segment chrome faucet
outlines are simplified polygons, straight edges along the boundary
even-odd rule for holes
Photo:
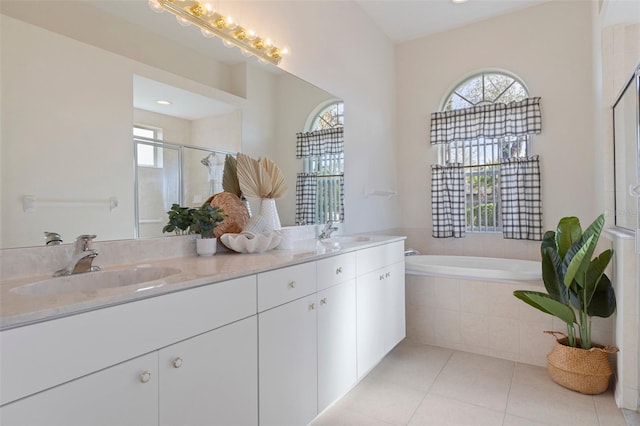
[[[322,231],[320,233],[317,238],[319,239],[323,239],[330,238],[331,234],[338,229],[337,227],[333,227],[333,222],[330,220],[328,220]]]
[[[92,242],[96,235],[86,235],[77,236],[74,252],[69,263],[66,267],[55,272],[53,276],[62,276],[80,273],[100,271],[100,267],[91,265],[93,261],[98,255],[97,250],[91,248]]]

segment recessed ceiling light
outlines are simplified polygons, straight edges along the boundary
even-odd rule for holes
[[[451,0],[453,3],[458,4],[465,3],[469,0]]]
[[[171,105],[172,103],[170,101],[164,100],[156,100],[156,103],[160,105]]]

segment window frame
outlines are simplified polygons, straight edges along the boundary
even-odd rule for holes
[[[485,161],[481,163],[462,165],[465,175],[465,231],[471,233],[502,233],[502,224],[500,198],[500,183],[498,179],[500,171],[500,160],[507,157],[502,156],[503,144],[507,138],[488,140],[484,138],[472,141],[459,141],[440,144],[438,151],[438,164],[443,165],[455,163],[450,157],[450,153],[454,149],[468,150],[470,154],[474,149],[478,151],[492,145],[492,151],[499,154],[493,155],[491,161]],[[520,85],[524,92],[524,97],[515,100],[521,100],[530,96],[528,88],[521,78],[508,71],[499,69],[486,69],[467,74],[447,91],[440,104],[439,111],[448,111],[489,104],[498,103],[501,97],[515,84]],[[472,101],[465,99],[470,105],[458,108],[448,108],[452,103],[453,96],[458,95],[461,89],[479,77],[482,79],[482,99],[474,104]],[[514,80],[492,100],[488,100],[485,94],[485,76],[494,74],[502,75]],[[483,176],[485,180],[485,189],[489,173],[492,177],[491,195],[493,203],[474,203],[474,181],[476,177],[479,182]],[[532,139],[531,135],[516,137],[506,143],[521,141],[525,143],[524,153],[517,155],[518,158],[526,157],[531,155]],[[476,224],[476,217],[474,213],[477,207],[478,213],[482,212],[484,204],[484,221]],[[492,204],[492,225],[489,225],[488,204]],[[478,199],[481,192],[485,192],[485,198],[488,191],[482,191],[478,184]],[[456,144],[463,145],[462,148],[451,147]],[[487,174],[487,168],[491,170]]]
[[[340,190],[340,178],[344,176],[344,152],[338,154],[327,154],[316,157],[308,157],[303,159],[303,171],[306,173],[315,173],[318,180],[316,198],[316,223],[325,223],[329,220],[335,223],[343,221],[340,210],[336,211],[328,211],[322,207],[332,203],[328,202],[319,195],[325,193],[332,193]],[[319,104],[309,115],[305,123],[304,132],[310,132],[329,128],[344,127],[344,101],[340,99],[330,99]],[[336,119],[336,124],[327,126],[317,126],[316,124],[323,114],[335,106],[337,110]]]
[[[163,142],[163,129],[159,127],[144,124],[134,123],[133,128],[133,136],[135,143],[136,141],[135,152],[136,166],[140,167],[159,168],[163,168],[163,147],[156,142]],[[141,164],[138,149],[139,145],[149,146],[153,147],[153,164],[149,164],[147,163]],[[140,129],[153,132],[153,137],[149,138],[135,135],[135,129]]]

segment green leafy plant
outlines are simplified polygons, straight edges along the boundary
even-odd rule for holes
[[[204,203],[200,208],[196,209],[192,212],[192,223],[190,227],[191,232],[200,234],[202,238],[214,238],[214,230],[220,222],[224,220],[223,210],[219,206],[213,207],[208,203]]]
[[[182,234],[187,234],[192,222],[192,216],[195,209],[186,207],[182,207],[178,204],[173,203],[171,209],[167,213],[169,217],[169,221],[163,228],[163,233],[168,232],[174,232],[179,235]]]
[[[614,252],[609,249],[592,259],[605,221],[604,215],[600,215],[583,233],[578,217],[564,217],[559,221],[556,231],[546,231],[541,246],[543,282],[548,293],[518,290],[513,293],[516,297],[545,313],[555,316],[565,322],[567,326],[568,344],[573,347],[592,348],[591,333],[591,318],[595,316],[607,318],[616,311],[615,293],[610,280],[604,272]],[[578,333],[576,337],[576,326]]]
[[[163,232],[175,232],[179,235],[196,233],[201,235],[202,238],[214,238],[214,230],[217,225],[224,220],[223,210],[219,207],[212,207],[209,203],[205,203],[200,207],[196,209],[195,208],[183,207],[178,204],[173,204],[171,208],[167,213],[169,217],[169,222],[163,227]]]

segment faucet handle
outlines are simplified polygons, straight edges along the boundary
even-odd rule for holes
[[[85,234],[78,236],[76,239],[76,247],[77,251],[86,251],[90,250],[93,240],[98,236],[96,235]]]
[[[52,232],[46,231],[44,232],[45,238],[45,245],[49,246],[50,245],[60,245],[63,241],[63,240],[60,234],[56,232]]]

